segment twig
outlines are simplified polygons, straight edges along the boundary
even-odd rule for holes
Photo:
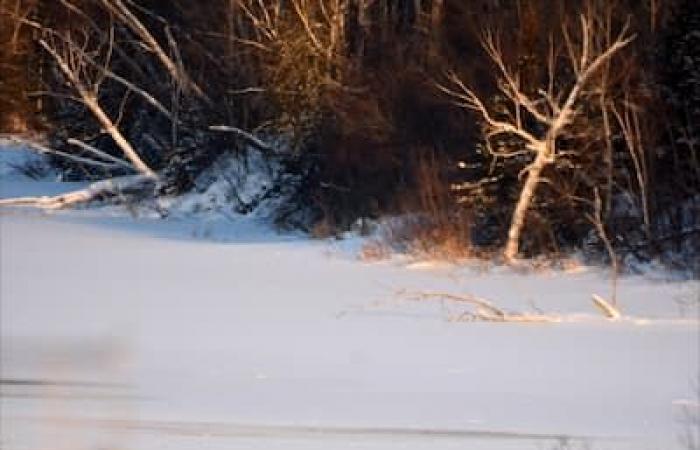
[[[469,303],[484,309],[494,316],[505,317],[506,313],[492,304],[488,301],[471,295],[462,296],[448,293],[438,293],[429,292],[425,293],[418,293],[417,296],[424,299],[433,298],[442,298],[459,302]]]
[[[133,165],[126,161],[108,154],[86,143],[74,138],[69,138],[66,142],[71,145],[77,146],[84,150],[97,156],[112,162],[116,165],[118,165],[128,169],[136,171]]]
[[[42,154],[49,154],[58,156],[75,162],[106,169],[115,169],[118,165],[115,163],[110,163],[96,160],[67,153],[57,150],[51,148],[32,140],[15,136],[2,136],[2,138],[15,143],[24,145]]]
[[[241,129],[233,126],[221,125],[213,125],[209,126],[209,130],[214,131],[224,132],[228,132],[233,133],[245,139],[254,146],[260,150],[267,152],[274,152],[273,146],[263,141],[251,133]]]
[[[463,313],[455,320],[462,320],[466,319],[495,322],[532,323],[554,323],[561,322],[560,316],[541,314],[513,313],[506,312],[496,306],[491,302],[485,299],[471,295],[458,295],[447,293],[422,292],[414,294],[416,298],[423,299],[445,299],[470,304],[476,306],[476,311]]]

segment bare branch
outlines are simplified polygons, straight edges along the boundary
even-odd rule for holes
[[[116,169],[118,165],[114,163],[108,163],[103,161],[95,160],[68,153],[53,149],[33,140],[23,138],[15,136],[3,136],[3,139],[6,139],[11,142],[24,145],[42,154],[55,155],[78,163],[110,170]]]
[[[74,69],[71,68],[63,57],[52,47],[42,39],[38,42],[55,60],[61,71],[71,83],[80,96],[83,102],[97,119],[100,124],[120,148],[138,171],[150,177],[156,178],[157,176],[143,161],[131,145],[124,137],[112,121],[101,108],[95,95],[89,91]],[[75,51],[71,54],[75,57]]]
[[[575,103],[578,99],[581,92],[590,79],[593,74],[616,53],[634,40],[634,36],[625,37],[622,33],[615,42],[602,53],[594,59],[592,63],[584,68],[570,92],[559,113],[552,122],[550,130],[552,135],[556,136],[561,129],[569,123],[573,108]]]
[[[260,150],[267,152],[273,152],[274,148],[269,144],[263,141],[249,132],[236,127],[224,125],[213,125],[208,128],[213,131],[224,132],[228,132],[233,133],[245,139],[254,146]]]
[[[121,84],[128,89],[134,92],[143,98],[147,103],[151,105],[169,119],[173,120],[172,114],[152,95],[128,80],[116,74],[105,64],[101,64],[96,61],[87,53],[74,44],[72,41],[62,37],[66,45],[70,46],[72,50],[78,53],[84,60],[88,62],[104,75],[103,76],[111,79]]]
[[[313,46],[319,53],[324,54],[326,53],[323,46],[314,32],[310,24],[309,18],[306,13],[302,10],[298,0],[291,0],[291,2],[295,12],[303,26]]]
[[[550,119],[537,108],[537,103],[523,94],[517,75],[511,72],[507,67],[503,59],[499,42],[492,31],[487,31],[482,40],[482,45],[489,56],[499,70],[502,78],[505,82],[505,86],[501,90],[515,105],[517,110],[522,106],[540,122],[546,122]]]
[[[74,138],[69,138],[66,142],[71,145],[76,146],[84,150],[108,161],[110,161],[115,165],[120,166],[124,168],[132,170],[136,170],[134,166],[128,162],[121,159],[108,154],[86,143]]]
[[[140,38],[143,42],[156,56],[161,62],[173,79],[177,81],[200,97],[206,99],[206,96],[199,86],[170,58],[150,32],[143,24],[121,0],[100,0],[103,6],[113,13]]]

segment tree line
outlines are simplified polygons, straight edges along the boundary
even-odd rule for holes
[[[287,202],[278,211],[278,223],[329,235],[346,229],[359,219],[401,214],[412,218],[409,237],[425,246],[457,248],[465,252],[500,251],[506,259],[592,247],[617,262],[620,254],[648,258],[673,253],[686,265],[700,249],[700,13],[692,0],[207,0],[195,3],[185,0],[0,0],[0,126],[5,133],[42,132],[65,179],[110,179],[133,173],[157,180],[158,195],[178,194],[191,189],[197,176],[226,151],[242,154],[254,148],[285,167],[270,195],[283,195]]]

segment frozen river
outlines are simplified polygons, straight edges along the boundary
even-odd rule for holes
[[[185,221],[154,222],[80,214],[52,216],[8,210],[0,213],[1,411],[2,448],[10,450],[299,449],[634,449],[683,449],[686,434],[693,431],[687,419],[698,412],[698,282],[661,282],[649,278],[629,277],[621,280],[619,295],[625,319],[613,323],[602,318],[590,303],[591,293],[608,294],[607,274],[591,267],[572,272],[515,273],[505,268],[479,269],[439,265],[412,265],[399,261],[366,264],[337,244],[276,235],[250,222],[205,224]],[[565,321],[553,324],[513,324],[451,321],[461,306],[444,302],[412,300],[406,293],[421,291],[479,294],[513,311],[536,309],[561,315]]]

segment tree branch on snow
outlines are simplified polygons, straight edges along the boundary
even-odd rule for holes
[[[464,313],[459,316],[457,320],[463,320],[467,319],[474,320],[494,322],[544,323],[553,323],[560,322],[561,318],[554,315],[519,313],[507,312],[496,306],[491,302],[485,299],[471,295],[458,295],[446,293],[430,292],[420,292],[412,295],[414,298],[423,299],[444,299],[457,302],[469,304],[476,309],[472,312]]]
[[[617,320],[622,316],[619,310],[609,302],[600,296],[593,293],[592,298],[595,306],[608,318],[612,320]]]
[[[113,178],[94,183],[85,188],[54,196],[23,197],[4,199],[0,199],[0,207],[26,206],[44,209],[53,210],[65,208],[92,201],[100,197],[107,196],[115,196],[127,191],[142,191],[148,186],[158,182],[154,178],[143,174]]]
[[[491,301],[472,295],[457,295],[448,293],[434,292],[420,292],[407,295],[410,297],[421,300],[433,299],[444,300],[468,304],[474,307],[474,311],[466,312],[457,316],[456,320],[472,320],[492,322],[527,323],[558,323],[564,320],[562,316],[554,314],[508,312],[494,305]],[[622,316],[620,311],[603,298],[595,294],[592,297],[595,305],[605,317],[611,320],[619,320]]]

